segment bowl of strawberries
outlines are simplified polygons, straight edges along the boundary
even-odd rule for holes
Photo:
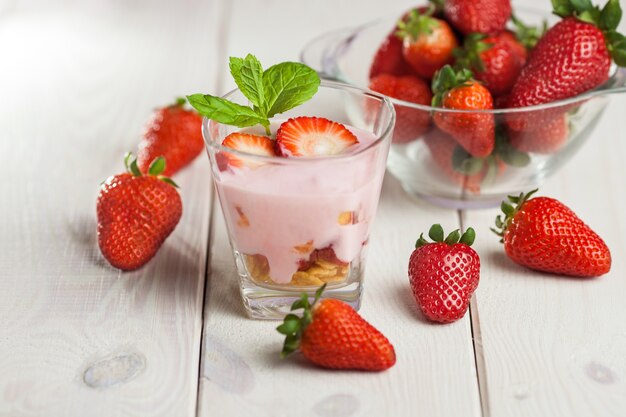
[[[366,24],[325,34],[311,41],[302,52],[301,60],[326,77],[373,90],[390,97],[396,109],[397,120],[387,168],[399,180],[406,191],[439,205],[455,208],[479,208],[498,205],[505,196],[537,187],[571,158],[591,135],[607,104],[609,94],[626,91],[626,39],[617,29],[621,16],[619,0],[610,0],[600,8],[588,0],[552,0],[552,13],[526,9],[513,9],[509,0],[440,0]]]

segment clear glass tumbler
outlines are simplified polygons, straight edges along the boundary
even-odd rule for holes
[[[395,120],[394,106],[383,96],[340,83],[322,81],[319,91],[311,100],[273,120],[271,128],[273,135],[283,120],[300,116],[324,117],[346,125],[360,140],[352,152],[334,156],[309,158],[292,158],[259,156],[220,146],[227,134],[239,131],[262,135],[265,131],[259,127],[242,129],[204,119],[203,132],[211,164],[214,182],[224,216],[236,265],[243,301],[250,318],[281,319],[303,291],[312,297],[321,285],[328,284],[323,297],[342,299],[358,310],[363,289],[363,277],[370,227],[375,215]],[[234,90],[223,97],[240,104],[249,105],[248,101],[239,90]],[[229,163],[234,157],[239,161],[235,164]]]

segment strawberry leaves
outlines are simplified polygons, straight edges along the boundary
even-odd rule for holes
[[[176,188],[180,188],[172,179],[161,174],[165,169],[166,165],[166,161],[164,157],[161,156],[154,159],[149,166],[147,175],[156,177],[158,179]],[[124,157],[124,164],[126,168],[127,172],[131,173],[135,177],[139,177],[143,175],[139,168],[137,160],[131,152],[127,152]]]
[[[464,68],[456,71],[449,65],[444,65],[435,75],[432,82],[432,90],[434,94],[432,101],[432,105],[435,107],[441,107],[444,94],[450,90],[457,87],[467,85],[469,81],[473,79],[473,74],[471,70]]]
[[[444,230],[440,224],[433,224],[429,230],[428,234],[434,243],[445,243],[448,245],[452,245],[460,243],[470,246],[472,245],[475,239],[475,233],[474,229],[470,227],[461,235],[460,231],[457,229],[452,232],[444,239]],[[427,242],[422,233],[416,243],[415,247],[419,248],[433,242]]]
[[[511,220],[521,209],[525,202],[529,200],[539,189],[534,189],[525,194],[521,193],[517,196],[511,195],[507,196],[508,201],[502,201],[501,205],[501,209],[504,215],[504,219],[501,215],[497,215],[495,222],[496,228],[490,228],[490,230],[502,238]],[[503,243],[503,239],[501,239],[501,243]]]
[[[270,136],[269,119],[277,114],[282,113],[302,104],[312,98],[317,91],[320,83],[319,77],[315,71],[304,64],[292,62],[284,62],[273,66],[264,71],[261,64],[255,56],[249,54],[244,58],[231,57],[229,64],[231,74],[242,93],[251,103],[252,107],[243,106],[222,98],[204,94],[194,94],[187,97],[191,105],[201,114],[209,119],[225,124],[241,127],[246,127],[258,124],[264,126],[266,133]]]
[[[326,283],[316,291],[313,303],[310,303],[307,293],[302,293],[299,299],[294,302],[291,307],[291,311],[303,309],[302,318],[292,313],[285,316],[283,323],[276,328],[278,332],[286,336],[281,355],[282,359],[283,358],[299,349],[303,330],[313,321],[312,310],[313,306],[317,303],[326,287]]]

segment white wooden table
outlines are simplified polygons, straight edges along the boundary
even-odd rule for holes
[[[606,239],[615,260],[610,274],[596,280],[579,280],[532,273],[509,262],[489,228],[498,210],[459,212],[439,209],[405,195],[393,177],[386,178],[371,244],[362,314],[385,333],[397,348],[397,365],[385,373],[331,372],[312,367],[301,360],[282,361],[277,357],[282,342],[273,322],[251,321],[244,316],[219,206],[213,200],[207,159],[204,155],[177,177],[183,198],[184,218],[153,261],[139,271],[124,274],[110,267],[99,253],[95,232],[95,200],[101,180],[122,169],[122,153],[135,148],[143,124],[152,108],[182,94],[201,92],[223,93],[232,87],[227,72],[227,56],[254,53],[266,64],[297,59],[303,44],[318,34],[412,7],[414,1],[338,0],[90,1],[0,0],[0,303],[0,417],[47,416],[409,416],[626,416],[626,214],[626,164],[626,97],[614,97],[600,125],[578,155],[541,190],[565,202]],[[471,224],[479,233],[476,248],[483,260],[481,282],[466,318],[450,325],[430,325],[420,316],[407,286],[406,265],[416,236],[437,221],[448,229]],[[546,7],[547,0],[524,1]]]

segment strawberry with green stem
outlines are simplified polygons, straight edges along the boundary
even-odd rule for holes
[[[466,69],[455,71],[447,64],[437,74],[433,80],[432,89],[434,94],[432,105],[453,111],[434,111],[434,122],[442,130],[448,133],[471,155],[477,157],[486,157],[493,151],[495,143],[495,119],[493,114],[486,112],[472,112],[476,110],[493,110],[493,98],[488,89],[474,79],[471,71]],[[461,110],[464,112],[457,112],[453,110]]]
[[[453,231],[444,240],[444,231],[440,224],[434,224],[429,231],[429,236],[434,242],[428,242],[421,234],[416,243],[416,248],[411,255],[409,262],[408,275],[413,294],[419,307],[429,320],[444,323],[456,321],[464,316],[468,308],[471,297],[478,285],[480,274],[480,258],[471,246],[475,239],[475,231],[470,227],[462,234],[457,230]]]
[[[403,40],[403,56],[413,69],[417,75],[429,80],[444,65],[452,63],[453,59],[452,53],[458,44],[456,37],[449,25],[443,20],[432,17],[435,10],[433,6],[426,11],[412,10],[406,19],[401,20],[398,24],[397,36]]]
[[[466,36],[462,48],[455,49],[454,54],[456,58],[455,65],[458,69],[467,68],[472,71],[476,80],[483,82],[493,96],[499,96],[508,93],[514,84],[521,71],[525,61],[525,46],[515,46],[515,41],[507,31],[500,34],[491,36],[478,33],[473,33]]]
[[[97,201],[97,230],[99,247],[103,255],[114,267],[124,270],[134,270],[144,265],[155,255],[162,244],[175,228],[182,214],[182,203],[174,182],[161,174],[166,168],[165,158],[160,157],[155,159],[150,166],[147,175],[142,174],[135,159],[128,153],[125,158],[127,172],[110,177],[103,183]]]
[[[520,265],[536,270],[558,274],[580,277],[595,277],[608,273],[611,266],[611,254],[604,241],[571,210],[558,200],[547,197],[531,197],[536,193],[536,189],[525,194],[521,193],[517,196],[508,196],[508,202],[503,201],[501,207],[505,217],[496,216],[496,228],[492,228],[493,232],[500,236],[506,253],[509,258]]]
[[[319,366],[334,369],[352,369],[370,371],[383,371],[394,365],[396,361],[394,348],[386,337],[364,319],[348,304],[342,301],[334,299],[320,299],[326,284],[317,290],[312,305],[307,294],[303,293],[300,299],[293,303],[291,311],[303,309],[302,317],[292,313],[286,316],[283,323],[276,329],[282,334],[286,336],[281,356],[285,357],[294,352],[299,350],[305,358]]]
[[[609,0],[602,10],[593,5],[590,0],[552,0],[554,12],[563,19],[547,31],[537,43],[518,79],[512,89],[508,103],[510,107],[522,107],[536,105],[573,97],[596,87],[608,80],[612,59],[618,66],[626,66],[626,38],[616,30],[623,14],[618,0]],[[560,108],[542,111],[525,112],[508,115],[507,120],[509,128],[516,131],[530,131],[541,125],[547,125],[553,119],[568,111],[568,106]]]

